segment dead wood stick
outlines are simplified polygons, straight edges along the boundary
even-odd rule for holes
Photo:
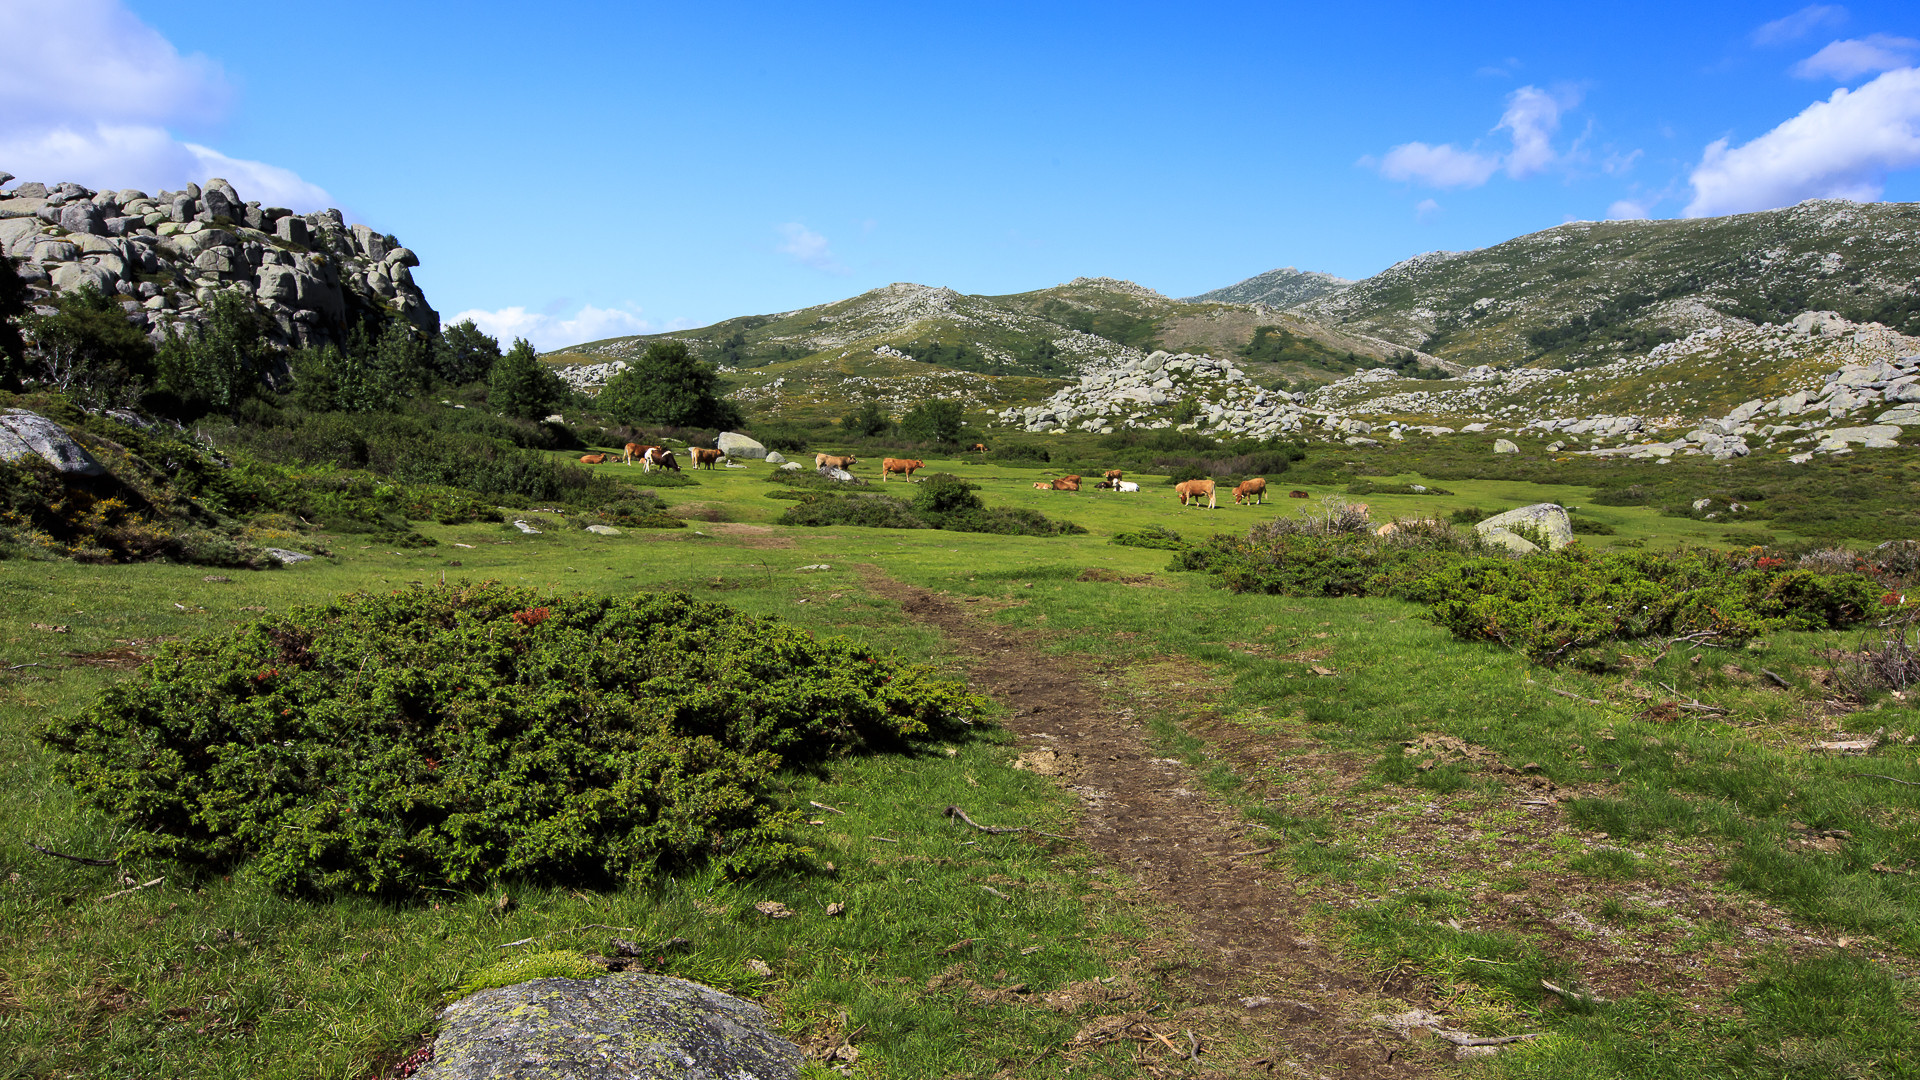
[[[990,886],[983,885],[981,887],[983,891],[991,895],[1004,900],[1010,899],[1008,895]]]
[[[874,835],[869,835],[866,839],[897,844],[901,842],[896,839]]]
[[[621,931],[630,933],[637,932],[636,928],[615,926],[604,924],[587,924],[568,929],[555,931],[533,937],[525,938],[497,946],[502,949],[527,944],[554,936],[576,932],[589,929],[599,929]]]
[[[1270,853],[1275,850],[1275,846],[1269,846],[1248,851],[1233,853],[1227,857],[1233,858],[1248,857]]]
[[[37,663],[24,663],[11,665],[2,670],[12,671],[30,667],[39,668],[44,668],[48,665]]]
[[[809,805],[821,809],[845,816],[845,812],[839,809],[817,801],[809,800]]]
[[[1791,688],[1791,683],[1784,677],[1768,669],[1762,668],[1760,673],[1781,688]]]
[[[118,865],[116,861],[70,855],[51,850],[29,842],[26,846],[35,851],[48,856],[59,858],[86,865],[97,866],[114,866]]]
[[[1184,1033],[1188,1036],[1190,1050],[1189,1055],[1189,1059],[1197,1063],[1199,1052],[1199,1043],[1197,1038],[1190,1030]]]
[[[964,938],[948,946],[941,950],[942,955],[951,955],[961,949],[974,943],[978,939],[972,938]]]
[[[991,834],[1006,834],[1024,832],[1030,832],[1036,835],[1059,839],[1067,839],[1063,836],[1044,832],[1028,827],[999,827],[982,825],[972,820],[962,809],[955,805],[948,805],[943,812],[943,816],[954,817],[977,830]]]
[[[147,882],[99,897],[102,901],[125,895],[159,885],[164,881],[165,877],[159,877]]]
[[[1542,987],[1563,997],[1577,1002],[1591,1004],[1608,1004],[1608,999],[1592,993],[1580,993],[1563,988],[1543,979],[1541,983]]]
[[[1854,777],[1883,779],[1892,782],[1909,786],[1920,786],[1920,782],[1909,781],[1882,774],[1870,774],[1854,772],[1845,774]]]
[[[1436,1030],[1436,1034],[1447,1042],[1459,1046],[1499,1046],[1538,1037],[1539,1033],[1531,1033],[1500,1037],[1467,1037],[1457,1034]]]
[[[1166,1045],[1168,1049],[1179,1055],[1180,1051],[1175,1045],[1162,1034],[1155,1032],[1150,1029],[1145,1029],[1161,1042]]]
[[[1593,705],[1598,706],[1604,706],[1606,702],[1586,697],[1563,690],[1550,687],[1545,688],[1555,694]]]

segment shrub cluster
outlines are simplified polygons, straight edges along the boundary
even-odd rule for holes
[[[1478,538],[1430,529],[1405,529],[1384,538],[1365,533],[1315,533],[1266,525],[1243,537],[1218,536],[1178,552],[1172,568],[1210,572],[1232,591],[1301,596],[1390,595],[1425,605],[1430,618],[1463,639],[1496,641],[1542,662],[1604,663],[1600,649],[1620,641],[1703,633],[1734,641],[1781,629],[1828,629],[1854,625],[1883,607],[1884,585],[1851,567],[1807,568],[1791,560],[1687,550],[1675,553],[1613,550],[1597,555],[1576,547],[1517,558],[1495,553]]]
[[[813,525],[847,525],[894,528],[940,528],[948,531],[1037,536],[1081,535],[1087,531],[1077,524],[1050,519],[1028,508],[987,507],[976,493],[979,487],[947,473],[928,474],[914,487],[911,501],[880,495],[852,495],[807,491],[800,495],[800,502],[777,519],[780,524]],[[797,483],[782,476],[782,483]],[[811,488],[810,481],[796,481]],[[777,497],[789,497],[783,491]]]
[[[983,703],[924,667],[902,664],[841,641],[819,641],[798,628],[680,595],[542,597],[531,591],[489,583],[346,597],[163,648],[156,660],[81,713],[46,724],[39,737],[60,752],[59,769],[87,801],[120,823],[120,858],[159,857],[212,869],[242,865],[286,893],[360,892],[391,895],[473,887],[498,876],[599,883],[640,879],[710,859],[737,873],[769,867],[800,853],[783,836],[795,818],[775,805],[772,786],[781,768],[849,754],[895,749],[959,733]]]

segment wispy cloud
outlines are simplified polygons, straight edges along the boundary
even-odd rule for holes
[[[319,209],[332,200],[325,191],[282,167],[231,157],[203,145],[178,140],[167,128],[173,124],[201,125],[219,120],[234,94],[218,64],[201,54],[182,56],[173,44],[116,0],[64,0],[54,9],[33,0],[0,0],[0,41],[11,42],[0,70],[0,164],[23,178],[50,182],[70,180],[97,187],[161,189],[221,175],[232,181],[243,196],[303,210]]]
[[[1377,160],[1370,155],[1359,159],[1360,166],[1378,169],[1383,177],[1441,188],[1478,187],[1504,168],[1508,176],[1519,180],[1546,171],[1565,159],[1551,144],[1564,111],[1578,104],[1578,92],[1566,91],[1556,94],[1528,84],[1508,94],[1506,108],[1493,130],[1507,132],[1512,146],[1506,153],[1486,152],[1475,146],[1463,148],[1447,143],[1435,145],[1417,141],[1394,146]]]
[[[777,252],[787,255],[803,265],[825,272],[836,274],[845,274],[849,272],[836,258],[826,237],[797,222],[789,222],[778,226],[777,230],[782,238],[775,248]]]
[[[1443,207],[1434,199],[1428,198],[1420,201],[1415,207],[1415,217],[1417,222],[1423,224],[1428,223],[1441,213]]]
[[[1607,220],[1643,220],[1649,218],[1652,207],[1658,199],[1622,199],[1611,203],[1607,211]]]
[[[1881,34],[1873,34],[1861,39],[1838,40],[1830,43],[1813,55],[1794,65],[1790,70],[1795,77],[1806,79],[1830,78],[1843,82],[1865,74],[1884,72],[1911,65],[1920,48],[1920,40]]]
[[[611,337],[658,332],[671,327],[658,327],[640,315],[640,309],[634,305],[617,308],[599,308],[587,303],[570,317],[513,306],[496,310],[470,309],[443,319],[446,325],[471,320],[476,327],[501,341],[504,346],[516,338],[524,338],[543,352]]]
[[[1510,77],[1523,65],[1519,59],[1514,57],[1507,57],[1497,64],[1485,65],[1476,69],[1475,75],[1481,77],[1488,77],[1503,78]]]
[[[1753,31],[1750,37],[1755,44],[1765,46],[1782,44],[1796,40],[1825,27],[1845,23],[1847,16],[1846,8],[1836,5],[1809,5],[1785,17],[1764,24]]]
[[[1700,163],[1689,176],[1695,195],[1685,210],[1686,216],[1705,216],[1777,208],[1810,198],[1827,197],[1870,201],[1881,196],[1888,173],[1920,166],[1920,69],[1904,68],[1884,73],[1856,90],[1836,89],[1827,100],[1818,101],[1765,134],[1735,148],[1725,137],[1707,146]]]

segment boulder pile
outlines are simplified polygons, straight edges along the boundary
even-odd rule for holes
[[[363,224],[348,226],[336,208],[305,215],[243,199],[228,181],[217,179],[151,195],[134,189],[95,191],[74,183],[22,183],[3,189],[14,177],[0,171],[0,253],[19,259],[18,272],[42,297],[91,285],[119,302],[158,341],[170,329],[199,319],[218,292],[234,292],[257,305],[269,320],[271,337],[279,344],[302,347],[345,343],[350,326],[370,313],[393,313],[427,332],[438,333],[440,320],[410,276],[419,259],[412,251]]]
[[[997,415],[1000,421],[1034,432],[1073,430],[1108,433],[1118,428],[1168,428],[1260,437],[1298,431],[1320,419],[1299,405],[1299,396],[1259,387],[1231,362],[1203,355],[1157,351],[1145,356],[1089,366],[1074,385],[1063,388],[1042,405],[1007,409]],[[1192,413],[1192,419],[1178,419],[1181,409]]]

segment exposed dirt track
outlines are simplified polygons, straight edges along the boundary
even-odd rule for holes
[[[1275,1075],[1401,1078],[1425,1074],[1422,1066],[1400,1059],[1404,1044],[1373,1025],[1354,1007],[1372,996],[1364,975],[1305,935],[1302,902],[1274,885],[1275,873],[1261,866],[1262,832],[1250,832],[1240,813],[1211,799],[1183,763],[1155,757],[1146,732],[1132,719],[1107,707],[1097,693],[1014,633],[928,590],[893,581],[869,566],[866,586],[900,604],[908,617],[939,629],[965,661],[976,687],[1009,705],[1022,752],[1061,778],[1084,803],[1075,838],[1134,879],[1157,900],[1182,915],[1194,990],[1207,1010],[1268,1046],[1266,1058],[1210,1062],[1219,1075]]]

